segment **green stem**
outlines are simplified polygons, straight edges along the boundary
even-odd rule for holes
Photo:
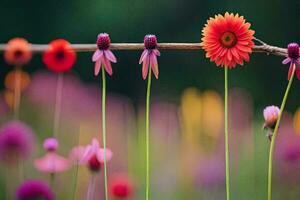
[[[230,200],[230,180],[229,161],[229,152],[228,133],[228,68],[226,65],[224,68],[224,81],[225,79],[224,86],[224,93],[225,91],[224,100],[224,124],[225,142],[225,156],[226,174],[226,194],[227,200]]]
[[[294,64],[291,76],[287,87],[281,104],[280,111],[275,127],[272,137],[270,146],[269,155],[268,174],[268,200],[271,200],[272,198],[272,167],[273,157],[275,145],[275,140],[278,132],[279,126],[283,112],[284,108],[286,104],[287,98],[292,84],[296,68]]]
[[[151,67],[149,66],[148,82],[147,86],[146,103],[146,138],[145,136],[146,140],[146,200],[150,199],[149,198],[150,177],[149,160],[149,139],[150,125],[149,127],[150,122],[149,118],[150,108],[150,102],[151,84],[151,78],[152,74],[151,71]]]
[[[105,70],[103,65],[102,70],[102,134],[103,140],[104,158],[104,176],[105,194],[105,199],[108,200],[108,196],[107,171],[106,151],[106,83]]]

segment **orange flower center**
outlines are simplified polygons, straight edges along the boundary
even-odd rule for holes
[[[235,46],[237,43],[237,38],[235,34],[229,31],[226,32],[225,32],[221,35],[220,39],[220,43],[221,43],[223,47],[227,48],[231,48]]]

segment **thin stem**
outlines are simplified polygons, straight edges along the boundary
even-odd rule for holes
[[[60,119],[61,107],[62,99],[63,81],[63,74],[61,73],[59,73],[57,83],[56,93],[55,108],[54,118],[53,131],[53,137],[57,137],[58,135],[59,123]]]
[[[74,200],[76,199],[77,185],[78,174],[79,166],[79,161],[80,160],[76,159],[75,168],[74,179],[73,183],[72,198]],[[79,147],[79,142],[80,138],[81,128],[78,134],[77,140],[77,144]]]
[[[95,184],[95,174],[92,174],[89,185],[87,195],[87,200],[93,200],[94,198]]]
[[[281,104],[280,111],[275,127],[271,140],[270,148],[269,153],[268,173],[268,200],[271,200],[272,198],[272,169],[273,157],[275,145],[275,139],[276,139],[281,119],[286,103],[289,92],[292,84],[296,68],[296,67],[293,63],[293,68],[291,76],[286,89],[283,99]]]
[[[230,200],[230,180],[229,161],[229,151],[228,132],[228,68],[226,65],[224,68],[224,81],[225,79],[224,86],[224,94],[225,92],[224,99],[224,123],[225,141],[225,156],[226,174],[226,194],[227,200]]]
[[[150,109],[150,102],[151,84],[151,77],[152,75],[151,71],[151,67],[149,65],[149,70],[147,87],[146,102],[146,139],[146,200],[150,199],[149,198],[150,179],[149,159],[149,141],[150,123],[149,117]]]
[[[14,88],[15,86],[14,91],[14,117],[16,120],[19,119],[19,114],[21,98],[21,68],[17,66],[15,70],[15,83]]]
[[[102,70],[102,135],[103,139],[104,157],[104,176],[105,194],[105,199],[108,200],[108,194],[107,177],[107,169],[106,152],[106,83],[105,70],[103,65]]]

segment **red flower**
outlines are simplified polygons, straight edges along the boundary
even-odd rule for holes
[[[211,61],[215,62],[217,66],[226,66],[230,68],[234,68],[238,64],[243,65],[244,61],[249,62],[249,55],[252,51],[254,44],[253,39],[254,31],[250,29],[250,23],[246,23],[244,17],[237,14],[235,16],[232,12],[230,15],[227,11],[224,16],[220,15],[216,15],[215,18],[210,18],[205,26],[202,31],[202,41],[201,45],[206,52],[206,56]]]
[[[133,190],[133,186],[131,182],[126,175],[118,175],[114,177],[113,177],[110,182],[109,188],[112,195],[112,196],[120,199],[124,199],[127,198],[132,195]]]
[[[53,40],[49,45],[48,49],[44,52],[43,57],[43,61],[46,65],[49,70],[60,73],[61,72],[66,72],[70,70],[72,70],[71,69],[75,63],[76,59],[76,53],[72,48],[69,42],[63,39],[56,39],[58,40]]]

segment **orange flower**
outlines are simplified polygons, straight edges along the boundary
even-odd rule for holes
[[[224,16],[220,15],[216,15],[215,18],[210,18],[205,26],[202,31],[202,41],[201,45],[206,52],[206,57],[211,59],[209,61],[215,62],[217,66],[226,66],[230,68],[234,68],[238,64],[243,65],[244,61],[249,61],[249,55],[252,51],[254,44],[253,40],[255,31],[250,30],[251,23],[246,23],[244,17],[237,14],[235,16],[232,12],[230,15],[227,11]]]
[[[22,38],[14,38],[9,41],[6,46],[4,56],[5,60],[8,64],[20,66],[20,65],[24,65],[28,63],[31,60],[32,56],[31,47],[29,42],[28,44],[28,41]]]

